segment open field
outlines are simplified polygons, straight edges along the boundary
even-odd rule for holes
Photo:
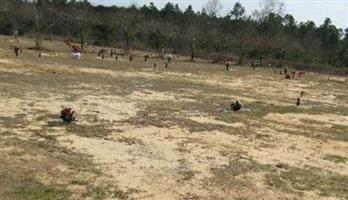
[[[64,43],[45,41],[44,45],[53,52],[45,52],[42,58],[37,58],[37,52],[25,50],[17,59],[9,48],[12,38],[0,36],[0,199],[175,199],[348,199],[348,84],[340,77],[332,77],[311,73],[300,79],[286,80],[269,68],[258,68],[254,71],[251,67],[234,66],[227,73],[223,65],[213,65],[202,61],[188,62],[183,58],[176,59],[165,70],[163,61],[151,60],[145,63],[141,52],[135,52],[140,56],[130,63],[125,57],[117,61],[107,56],[104,61],[96,57],[96,53],[83,54],[81,60],[72,60]],[[72,106],[77,112],[77,123],[65,124],[59,120],[59,113],[63,106]],[[246,109],[240,112],[229,112],[228,107],[233,98],[245,103]],[[301,91],[305,91],[301,107],[296,107],[295,102]],[[35,45],[31,39],[21,39],[20,45],[27,47]],[[156,70],[152,68],[154,61],[158,66]]]

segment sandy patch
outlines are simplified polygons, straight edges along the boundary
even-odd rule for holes
[[[108,121],[121,121],[129,118],[135,116],[141,108],[134,102],[127,101],[126,99],[116,96],[105,96],[83,95],[78,99],[73,102],[67,101],[65,95],[53,95],[47,94],[48,98],[41,97],[35,92],[26,94],[26,95],[23,99],[13,98],[2,98],[0,101],[0,107],[1,111],[0,116],[7,117],[14,117],[18,114],[27,114],[26,119],[32,122],[30,125],[36,129],[36,123],[47,123],[45,122],[39,122],[34,119],[42,114],[56,114],[58,118],[61,109],[65,107],[71,107],[75,109],[77,113],[77,117],[83,122],[84,121],[90,122],[92,120],[88,116],[96,116],[96,119]]]
[[[92,119],[88,118],[88,116],[96,116],[96,119],[112,122],[113,121],[121,121],[129,118],[136,115],[140,108],[134,103],[125,101],[125,99],[115,96],[100,96],[88,95],[84,95],[77,100],[73,102],[68,102],[63,98],[61,99],[52,97],[51,100],[44,99],[40,100],[37,100],[33,106],[33,109],[39,110],[44,108],[46,112],[53,113],[59,113],[63,107],[70,107],[74,108],[77,113],[77,117],[83,122],[84,121],[90,122]]]
[[[272,147],[264,147],[264,142],[259,140],[252,140],[238,136],[226,134],[218,131],[189,133],[182,129],[176,128],[169,129],[152,127],[132,128],[124,126],[118,126],[123,132],[115,134],[107,139],[86,138],[70,135],[59,138],[60,144],[78,151],[92,155],[95,161],[104,169],[105,173],[111,175],[121,189],[126,190],[130,188],[137,189],[142,192],[132,195],[132,197],[140,199],[176,199],[186,195],[186,193],[197,194],[203,197],[207,197],[220,190],[216,189],[208,190],[201,187],[202,181],[212,177],[211,168],[222,168],[228,164],[229,158],[221,155],[221,152],[236,152],[245,151],[253,159],[261,163],[274,165],[280,163],[284,163],[294,167],[304,167],[308,166],[317,167],[344,175],[348,175],[348,166],[333,163],[322,159],[322,155],[332,151],[339,154],[348,154],[347,144],[330,141],[325,142],[318,140],[309,139],[304,137],[272,132],[268,130],[261,130],[260,133],[270,134]],[[254,181],[255,187],[263,191],[256,194],[263,196],[272,195],[274,191],[266,189],[263,174],[247,174],[248,180]],[[186,182],[180,182],[181,174],[189,171],[194,173],[193,178]],[[129,138],[135,138],[140,141],[130,145],[117,140],[124,137]],[[231,192],[232,196],[247,196],[252,197],[256,195],[253,190],[248,194]],[[314,194],[305,194],[310,198],[314,198],[318,195]],[[217,193],[223,197],[228,193],[221,191]],[[284,198],[284,193],[277,193],[277,197]]]
[[[85,114],[97,114],[97,118],[102,120],[111,121],[121,121],[129,118],[135,116],[140,109],[138,105],[133,102],[126,101],[126,99],[115,96],[104,96],[100,97],[89,95],[87,95],[77,101],[77,105],[84,105],[79,107],[78,112]]]
[[[78,68],[79,73],[80,72],[98,74],[112,76],[116,78],[160,78],[161,76],[162,75],[152,73],[144,72],[138,72],[140,71],[134,72],[125,72],[121,71],[119,72],[111,70],[106,69],[88,68]]]
[[[197,117],[192,117],[188,118],[190,119],[197,122],[205,124],[209,124],[218,125],[227,126],[237,128],[241,128],[246,126],[242,123],[238,122],[232,123],[228,123],[214,119],[214,118],[207,116],[198,116],[200,117],[195,116]]]
[[[11,65],[9,69],[8,67],[4,68],[0,67],[0,71],[2,72],[11,73],[17,74],[28,75],[38,75],[32,72],[34,71],[28,69],[20,68],[14,67],[16,68],[12,68],[12,67]]]
[[[15,117],[15,115],[23,113],[27,108],[26,104],[29,103],[29,102],[22,99],[14,98],[0,98],[0,107],[1,113],[0,111],[0,116],[5,117]]]
[[[174,76],[181,78],[185,77],[186,78],[202,78],[202,77],[195,74],[189,73],[185,73],[169,72],[164,72],[165,75]]]
[[[59,57],[60,55],[60,54],[56,52],[54,53],[41,53],[42,56],[51,57]]]
[[[305,168],[309,166],[323,169],[344,175],[348,175],[348,165],[344,164],[339,164],[329,161],[323,160],[323,156],[327,154],[340,155],[344,157],[348,156],[348,144],[344,142],[329,140],[323,140],[311,138],[299,135],[292,135],[282,132],[276,131],[269,127],[262,127],[254,130],[258,135],[262,135],[262,138],[251,141],[246,140],[241,143],[244,143],[243,148],[252,158],[261,163],[274,165],[280,163],[284,163],[294,167]]]
[[[199,188],[199,184],[203,179],[211,176],[210,169],[222,166],[228,163],[228,158],[221,156],[219,152],[220,140],[224,135],[219,133],[200,133],[190,134],[184,130],[178,129],[168,129],[152,127],[145,127],[141,128],[133,128],[124,130],[121,135],[115,135],[107,140],[102,139],[86,138],[71,135],[59,138],[63,145],[76,150],[93,155],[95,162],[100,164],[105,170],[105,172],[113,176],[120,188],[126,190],[129,188],[134,188],[142,191],[137,197],[143,199],[177,199],[188,191],[202,194],[207,192]],[[195,174],[187,184],[177,182],[182,178],[180,174],[187,171],[191,171]],[[120,136],[130,138],[136,138],[142,142],[131,145],[117,141]]]
[[[346,77],[338,76],[334,76],[330,75],[330,80],[332,81],[343,82],[341,83],[346,82]]]
[[[24,62],[20,60],[12,61],[11,59],[9,62],[5,61],[3,62],[7,62],[8,65],[4,65],[0,61],[0,71],[8,72],[13,73],[29,75],[38,75],[34,73],[37,72],[55,72],[70,73],[74,73],[78,72],[77,70],[70,66],[58,64],[59,63],[49,64],[35,64],[27,62]]]
[[[176,99],[175,95],[165,92],[159,92],[148,90],[144,90],[142,91],[135,91],[133,92],[129,95],[127,97],[133,100],[142,101],[172,101]]]
[[[134,100],[138,102],[143,104],[145,100],[146,101],[173,101],[190,102],[194,102],[197,100],[184,97],[180,97],[183,96],[178,94],[166,92],[159,92],[145,89],[141,91],[135,91],[130,94],[131,95],[126,96],[127,99]]]
[[[3,64],[13,64],[16,62],[14,60],[10,59],[6,59],[2,58],[1,60],[0,58],[0,63]]]

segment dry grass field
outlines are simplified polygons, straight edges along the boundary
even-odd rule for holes
[[[51,51],[43,53],[43,57],[38,59],[37,52],[25,49],[35,45],[32,39],[21,39],[19,44],[24,50],[17,59],[10,47],[13,38],[0,36],[0,200],[25,199],[33,200],[56,199],[156,199],[161,200],[180,199],[184,200],[217,199],[348,199],[348,85],[343,78],[323,75],[308,72],[304,78],[288,80],[278,74],[274,74],[272,68],[252,68],[245,66],[232,66],[228,73],[222,65],[209,64],[205,61],[188,62],[182,57],[175,59],[166,70],[162,60],[150,60],[145,64],[142,52],[135,52],[138,56],[131,62],[124,57],[116,61],[108,56],[102,61],[91,49],[78,60],[73,60],[66,45],[62,42],[45,41],[43,45]],[[60,110],[66,106],[72,106],[77,111],[77,122],[66,124],[59,119]],[[228,111],[232,99],[239,99],[245,106],[245,110],[238,112]],[[296,108],[295,101],[303,90],[302,105]],[[157,69],[153,69],[153,62],[157,62]]]

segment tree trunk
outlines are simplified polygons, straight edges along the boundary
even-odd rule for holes
[[[129,52],[130,50],[130,41],[127,35],[126,40],[126,51]]]
[[[107,45],[108,41],[108,36],[106,34],[104,37],[104,46],[107,46],[108,44]]]
[[[191,54],[191,61],[193,61],[195,56],[194,51],[192,51]]]
[[[33,4],[34,4],[35,19],[35,23],[36,39],[35,44],[36,49],[41,51],[42,47],[42,38],[40,28],[39,13],[38,4],[37,6],[38,2],[37,1],[35,2],[34,0]]]
[[[280,50],[278,63],[278,67],[282,67],[283,65],[283,60],[285,56],[285,52],[286,51]]]
[[[80,29],[80,42],[81,50],[85,49],[84,48],[85,40],[85,34],[84,34],[82,29]]]
[[[195,43],[196,42],[192,41],[191,46],[191,61],[193,61],[195,56]]]
[[[221,52],[219,46],[215,46],[214,49],[215,47],[215,51],[217,55],[217,56],[216,60],[214,62],[218,63],[221,59],[222,55],[221,57]]]
[[[283,65],[283,60],[281,56],[280,57],[278,61],[278,67],[282,67]]]
[[[239,56],[238,65],[242,65],[244,60],[244,55],[242,54]]]
[[[36,47],[37,50],[41,50],[42,48],[42,38],[40,30],[39,17],[37,13],[35,16],[36,21],[35,25],[36,23],[36,39],[35,43]]]

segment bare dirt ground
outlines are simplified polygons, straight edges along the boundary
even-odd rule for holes
[[[35,43],[29,39],[21,39],[20,44],[25,50],[17,59],[9,48],[13,41],[8,37],[0,37],[0,199],[178,199],[348,199],[348,84],[341,77],[331,77],[329,82],[327,76],[309,73],[302,79],[286,80],[269,68],[258,68],[254,70],[248,67],[234,66],[231,71],[224,71],[224,66],[209,64],[202,61],[188,62],[182,57],[175,59],[166,70],[162,60],[151,60],[145,63],[141,53],[130,63],[125,57],[117,61],[111,58],[99,60],[90,48],[81,60],[73,60],[68,53],[69,49],[61,42],[45,41],[45,46],[53,51],[42,54],[42,58],[37,58],[37,52],[25,49]],[[63,106],[72,106],[77,112],[77,123],[65,124],[59,120],[59,112]],[[227,110],[232,99],[242,100],[246,107],[245,111],[233,112]],[[300,108],[295,106],[295,100],[304,91]],[[157,63],[157,69],[152,69],[153,63]]]

